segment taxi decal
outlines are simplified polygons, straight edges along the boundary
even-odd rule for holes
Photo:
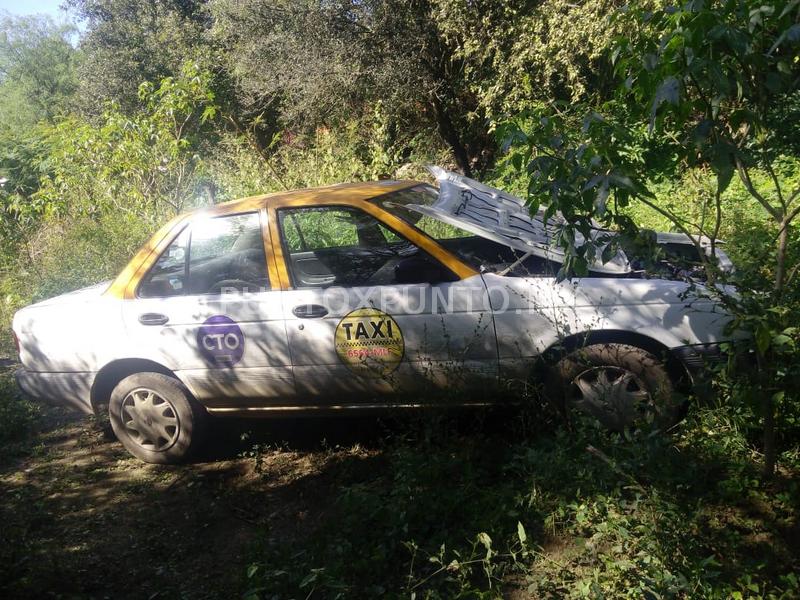
[[[398,367],[404,355],[404,341],[402,333],[397,323],[390,315],[373,308],[359,308],[345,315],[336,327],[335,336],[335,347],[340,360],[356,374],[371,377],[380,377],[389,375]]]
[[[210,364],[218,366],[232,366],[239,362],[244,354],[245,338],[238,324],[229,317],[222,315],[218,315],[207,318],[197,332],[197,344],[202,355]]]

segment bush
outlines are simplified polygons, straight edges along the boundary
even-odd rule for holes
[[[224,136],[215,152],[208,159],[207,173],[211,184],[217,192],[216,202],[265,193],[350,182],[377,180],[383,177],[403,179],[426,179],[428,175],[424,168],[425,164],[449,164],[451,160],[448,153],[437,144],[426,144],[417,140],[403,152],[395,151],[382,137],[381,123],[363,123],[355,121],[338,129],[319,128],[313,135],[296,135],[288,132],[283,139],[276,137],[273,143],[276,147],[265,156],[256,152],[245,137]]]
[[[23,398],[16,385],[10,372],[5,372],[0,369],[0,446],[19,440],[25,436],[37,416],[37,410],[30,402]]]
[[[12,271],[4,275],[0,272],[0,356],[14,356],[14,349],[10,330],[13,313],[27,304],[114,278],[157,226],[130,214],[109,214],[98,215],[95,219],[83,218],[74,220],[48,219],[42,224],[28,246],[16,260]]]
[[[105,280],[114,278],[140,247],[152,234],[157,226],[132,215],[106,214],[95,220],[81,219],[70,222],[50,221],[39,231],[38,250],[29,268],[19,270],[18,274],[32,300],[38,300],[67,292]]]

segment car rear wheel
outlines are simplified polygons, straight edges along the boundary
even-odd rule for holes
[[[640,348],[625,344],[609,343],[589,345],[574,351],[561,358],[550,370],[547,389],[567,415],[577,411],[595,419],[608,429],[621,431],[627,428],[667,430],[676,424],[682,416],[685,401],[676,391],[675,386],[664,364],[654,355]]]
[[[119,382],[112,392],[109,405],[109,416],[114,433],[128,451],[145,462],[163,464],[177,463],[187,459],[196,448],[204,430],[207,414],[204,408],[195,401],[187,389],[177,379],[158,373],[138,373],[129,376]]]

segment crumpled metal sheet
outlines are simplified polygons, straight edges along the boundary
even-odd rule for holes
[[[429,170],[438,181],[439,197],[432,206],[409,204],[407,208],[455,226],[485,238],[511,247],[518,251],[561,263],[565,257],[563,250],[554,244],[554,238],[558,228],[564,221],[559,214],[545,222],[542,209],[536,216],[532,215],[522,199],[471,179],[435,166],[429,166]],[[596,261],[589,266],[593,272],[611,274],[626,274],[633,270],[624,252],[620,251],[607,262]],[[576,237],[577,246],[584,242],[579,233]]]

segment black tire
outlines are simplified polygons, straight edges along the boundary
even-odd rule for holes
[[[131,375],[119,382],[112,392],[109,404],[109,416],[113,430],[119,440],[131,454],[148,463],[172,464],[184,461],[192,455],[202,438],[207,423],[207,413],[179,380],[159,373],[145,372]]]
[[[662,361],[652,354],[640,348],[626,344],[608,343],[587,345],[564,356],[549,369],[546,388],[548,398],[569,418],[573,412],[578,411],[589,415],[610,430],[621,431],[627,428],[668,430],[681,420],[686,402],[676,391],[676,387]]]

